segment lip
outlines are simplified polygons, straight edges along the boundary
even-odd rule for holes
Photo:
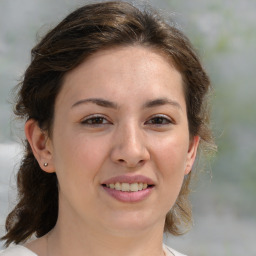
[[[142,201],[146,199],[151,193],[154,188],[154,182],[149,178],[145,176],[141,175],[135,175],[131,176],[127,175],[123,175],[119,176],[113,177],[105,181],[101,184],[105,192],[112,197],[117,200],[121,202],[130,203],[134,203]],[[123,183],[127,183],[131,184],[134,183],[145,183],[151,186],[139,191],[133,192],[126,192],[119,190],[112,189],[105,186],[103,185],[110,184],[114,184],[118,182]]]
[[[109,179],[101,183],[101,185],[108,184],[114,184],[118,182],[123,183],[130,183],[128,184],[137,183],[145,183],[149,185],[154,185],[154,182],[149,178],[145,176],[141,175],[132,175],[134,176],[126,175],[119,175],[121,176],[116,176]]]
[[[113,189],[103,186],[102,187],[107,193],[109,195],[117,200],[121,202],[129,203],[133,203],[142,201],[148,197],[151,193],[154,188],[155,187],[149,187],[146,189],[140,191],[134,192],[125,192]]]

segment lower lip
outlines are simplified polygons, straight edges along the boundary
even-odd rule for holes
[[[113,189],[103,186],[104,190],[111,196],[119,201],[124,202],[131,202],[129,203],[135,202],[139,202],[145,199],[149,196],[152,191],[153,187],[149,187],[146,189],[135,192],[125,192]]]

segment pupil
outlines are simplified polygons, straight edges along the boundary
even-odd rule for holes
[[[156,119],[155,117],[154,123],[162,123],[163,122],[163,118],[159,117],[157,117]]]
[[[97,124],[102,123],[102,118],[100,117],[96,118],[95,117],[92,121],[93,124]]]

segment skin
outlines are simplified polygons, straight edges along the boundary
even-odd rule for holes
[[[51,139],[41,131],[34,120],[29,120],[25,126],[26,136],[42,169],[47,172],[56,172],[59,183],[59,214],[56,226],[48,235],[48,249],[51,256],[60,255],[123,255],[127,256],[152,255],[162,255],[162,242],[165,217],[177,198],[185,175],[189,173],[195,159],[199,140],[198,136],[190,137],[181,75],[172,65],[168,59],[158,52],[148,48],[133,46],[100,51],[92,56],[75,69],[66,74],[62,88],[56,100],[53,132]],[[138,202],[121,202],[110,196],[102,187],[102,182],[117,175],[142,175],[151,179],[155,184],[149,196]],[[47,255],[46,236],[26,245],[30,249],[42,256]],[[113,106],[99,105],[95,98],[111,102]],[[43,166],[46,161],[48,166]]]

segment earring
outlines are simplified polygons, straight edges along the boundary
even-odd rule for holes
[[[44,163],[44,167],[47,167],[48,165],[48,163]]]

